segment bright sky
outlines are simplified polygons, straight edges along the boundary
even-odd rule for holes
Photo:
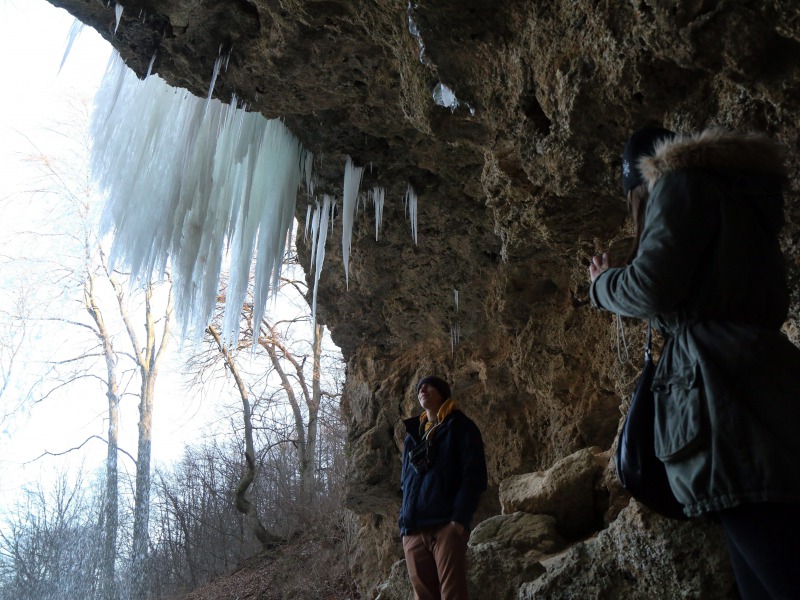
[[[19,190],[30,189],[30,176],[19,156],[32,151],[32,142],[45,154],[57,151],[60,137],[47,130],[65,112],[64,103],[71,95],[92,98],[105,70],[112,48],[92,28],[85,27],[72,48],[63,69],[58,72],[74,17],[42,0],[0,0],[0,186],[0,200]],[[28,415],[11,420],[0,433],[0,505],[24,484],[56,471],[67,464],[79,465],[83,457],[75,452],[65,459],[48,458],[30,463],[45,451],[60,452],[76,446],[92,435],[106,436],[104,397],[94,394],[89,399],[76,390],[68,398],[38,405]],[[177,364],[165,364],[158,379],[154,425],[153,457],[157,461],[170,461],[180,457],[187,441],[196,441],[200,434],[193,423],[209,421],[211,400],[196,397],[187,398],[175,373]],[[121,444],[130,454],[135,454],[137,413],[135,400],[129,397],[123,405]],[[105,444],[95,440],[86,445],[86,467],[94,467],[105,455]],[[27,213],[11,214],[4,210],[0,231],[16,221],[24,224]],[[120,464],[132,469],[131,461],[120,456]]]

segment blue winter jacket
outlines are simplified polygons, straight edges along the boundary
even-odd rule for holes
[[[422,528],[440,526],[453,521],[461,523],[468,531],[481,494],[487,487],[487,474],[482,436],[476,424],[459,410],[455,410],[442,421],[435,431],[432,440],[434,456],[433,463],[424,474],[418,474],[409,460],[409,454],[421,441],[419,433],[419,417],[404,420],[408,434],[405,438],[401,478],[403,500],[399,516],[399,524],[401,536]]]

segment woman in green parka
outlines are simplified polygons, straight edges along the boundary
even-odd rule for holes
[[[782,149],[764,135],[709,130],[693,136],[681,136],[660,128],[644,128],[632,134],[623,154],[623,187],[636,227],[636,244],[626,267],[609,268],[607,255],[595,256],[590,267],[591,295],[594,305],[624,316],[649,319],[665,340],[653,385],[656,401],[655,452],[665,464],[672,490],[689,517],[713,513],[723,525],[742,598],[800,598],[800,352],[780,330],[788,315],[789,297],[778,234],[784,222],[782,190],[787,179]]]

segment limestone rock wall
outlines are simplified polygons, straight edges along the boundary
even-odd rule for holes
[[[624,339],[612,318],[589,307],[587,265],[591,254],[608,249],[621,257],[628,235],[618,176],[620,148],[632,128],[654,122],[686,132],[712,125],[768,131],[792,149],[792,188],[787,197],[788,224],[784,237],[795,301],[788,330],[796,339],[798,259],[797,149],[800,93],[800,9],[794,0],[710,1],[705,0],[598,2],[582,0],[527,1],[273,0],[128,0],[117,35],[113,35],[114,7],[94,0],[53,0],[107,37],[141,76],[155,54],[154,71],[170,83],[206,95],[217,55],[230,53],[228,68],[219,75],[214,94],[224,101],[235,95],[267,117],[280,117],[316,156],[319,190],[340,194],[345,156],[367,166],[362,190],[378,184],[388,188],[383,229],[376,243],[372,216],[363,212],[356,218],[347,291],[340,257],[341,231],[333,234],[320,284],[318,311],[348,360],[345,407],[350,421],[350,506],[362,516],[360,555],[355,558],[367,596],[387,577],[401,552],[394,522],[399,501],[400,418],[415,411],[414,384],[421,375],[434,372],[448,378],[463,409],[479,424],[486,440],[491,486],[481,507],[480,519],[500,513],[498,488],[507,477],[546,469],[583,448],[610,449],[637,369],[643,334],[639,323],[624,322]],[[651,535],[639,517],[615,518],[626,501],[608,475],[609,527],[602,540]],[[601,577],[599,571],[577,566],[596,561],[596,547],[613,554],[620,547],[603,540],[568,559],[574,577]],[[409,182],[419,194],[419,242],[414,245],[401,200]],[[439,82],[449,86],[461,104],[453,110],[434,104],[431,93]],[[652,534],[682,545],[689,537],[666,527]],[[560,598],[553,582],[538,586],[536,598]],[[298,219],[305,219],[306,194],[298,194]],[[460,342],[451,348],[451,327],[460,326]]]

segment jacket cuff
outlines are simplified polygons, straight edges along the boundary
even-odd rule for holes
[[[608,271],[604,271],[599,274],[597,278],[591,283],[589,293],[590,299],[592,306],[596,308],[602,309],[604,308],[600,302],[598,297],[597,286],[600,279],[608,273]]]

